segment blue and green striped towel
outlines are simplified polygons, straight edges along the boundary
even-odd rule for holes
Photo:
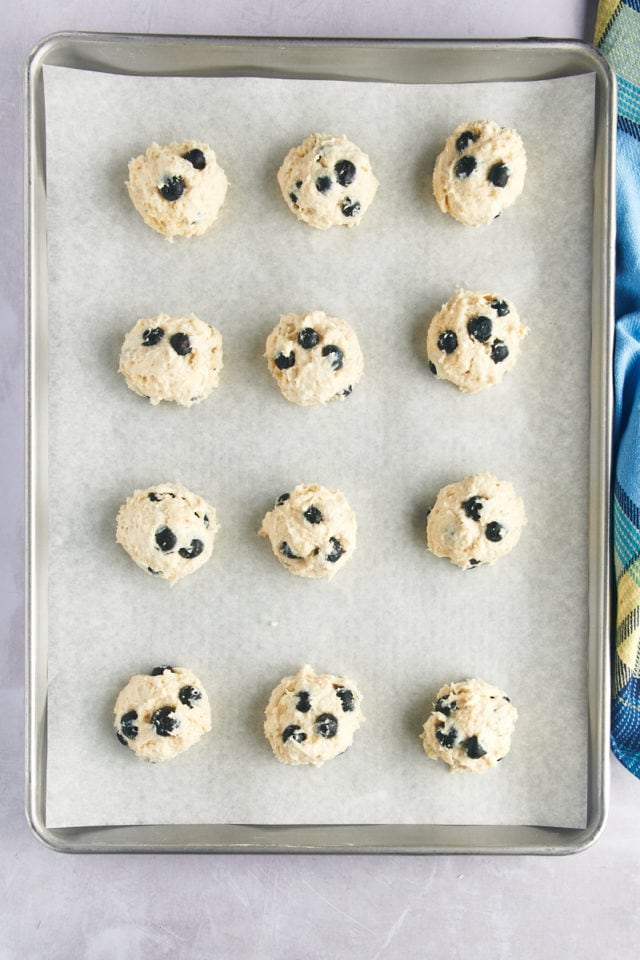
[[[614,378],[615,403],[614,438],[613,542],[616,583],[617,622],[614,661],[611,741],[614,753],[633,774],[640,778],[640,0],[600,0],[595,41],[616,72],[618,84],[617,212]]]

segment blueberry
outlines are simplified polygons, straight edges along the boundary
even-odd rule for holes
[[[476,735],[473,735],[466,740],[464,744],[466,751],[468,757],[472,759],[479,759],[488,753],[480,744]]]
[[[162,526],[156,530],[155,537],[155,541],[158,548],[163,552],[171,552],[175,547],[177,543],[177,538],[173,531],[168,526]]]
[[[156,570],[149,566],[147,568],[148,573],[152,575],[160,575],[160,571]]]
[[[161,665],[152,669],[149,676],[155,676],[162,675],[164,671],[168,670],[173,673],[173,667],[169,665]]]
[[[358,215],[362,206],[359,201],[353,201],[347,197],[341,204],[341,211],[345,217],[350,218]]]
[[[130,740],[132,740],[136,738],[138,734],[138,727],[135,721],[138,719],[138,714],[134,709],[122,715],[120,722],[120,731],[123,736]]]
[[[282,555],[288,559],[294,560],[301,559],[298,555],[295,555],[291,549],[286,541],[282,541],[279,546],[280,551]]]
[[[160,327],[147,329],[143,332],[142,339],[142,345],[148,347],[157,345],[162,339],[165,333],[164,329]]]
[[[331,369],[336,371],[342,368],[344,360],[344,355],[342,350],[338,346],[331,344],[322,347],[322,357],[331,357],[330,361]]]
[[[297,206],[298,204],[298,199],[296,194],[292,192],[289,193],[289,198],[294,205]]]
[[[334,165],[334,169],[338,183],[342,186],[346,186],[352,183],[356,176],[356,167],[350,160],[340,160]]]
[[[480,565],[480,561],[474,558],[470,558],[469,563],[470,568],[476,567],[476,566]]]
[[[304,182],[300,179],[296,181],[295,185],[296,189],[300,189],[302,187],[303,183]]]
[[[331,552],[327,554],[325,558],[327,562],[334,563],[338,561],[342,555],[344,551],[342,546],[340,542],[335,538],[331,537],[329,541],[332,546]]]
[[[293,739],[297,743],[301,743],[306,739],[306,735],[298,725],[292,724],[285,728],[282,734],[282,740],[285,744],[289,739]]]
[[[165,706],[157,709],[151,716],[150,721],[154,728],[158,736],[165,737],[169,736],[180,726],[180,722],[176,716],[172,706]]]
[[[500,542],[503,538],[506,529],[497,521],[492,521],[485,527],[485,537],[492,542]]]
[[[507,345],[499,339],[495,339],[492,345],[491,352],[491,359],[496,364],[504,361],[509,355],[509,351]]]
[[[296,710],[300,712],[307,713],[311,708],[310,696],[308,691],[299,691],[297,694]]]
[[[487,341],[491,335],[492,329],[492,323],[490,317],[480,316],[472,317],[467,324],[467,329],[470,337],[475,340],[483,343]]]
[[[315,182],[316,188],[321,194],[323,194],[330,190],[332,186],[332,179],[328,176],[322,176],[317,178]]]
[[[203,170],[206,166],[206,158],[204,152],[197,148],[194,148],[183,155],[183,159],[187,160],[196,170]]]
[[[451,748],[456,744],[458,737],[458,730],[453,726],[450,727],[448,732],[444,730],[444,725],[436,728],[435,733],[436,738],[441,745],[446,748]]]
[[[450,330],[445,330],[439,335],[437,344],[439,350],[443,351],[448,354],[452,353],[457,349],[458,343],[458,338],[454,331]]]
[[[191,351],[191,343],[188,335],[182,332],[178,332],[171,336],[170,341],[171,346],[176,353],[181,356],[187,356]]]
[[[323,521],[323,517],[321,512],[316,506],[311,506],[303,512],[304,519],[311,524],[317,524]]]
[[[508,304],[503,300],[495,299],[490,302],[491,308],[497,312],[498,316],[502,317],[507,315],[510,313]]]
[[[447,695],[438,699],[434,707],[435,711],[440,713],[446,716],[450,715],[451,711],[456,709],[456,701],[449,701],[449,695]]]
[[[505,164],[500,162],[493,165],[489,170],[487,174],[487,180],[491,182],[495,187],[502,188],[506,187],[509,177],[509,172],[508,168]]]
[[[472,174],[476,167],[476,161],[474,157],[468,154],[461,157],[455,164],[454,170],[456,178],[461,179],[466,179]]]
[[[178,697],[181,703],[192,709],[194,705],[194,703],[202,699],[202,695],[200,691],[191,685],[186,685],[179,689]]]
[[[277,368],[281,370],[287,369],[293,366],[295,362],[295,353],[292,351],[287,355],[280,352],[276,354],[274,361]]]
[[[465,151],[471,143],[476,142],[478,136],[470,130],[466,130],[457,138],[455,144],[456,150],[460,153]]]
[[[480,513],[482,509],[484,498],[479,497],[474,495],[467,500],[463,502],[462,506],[466,516],[476,521],[480,521]]]
[[[153,502],[161,502],[164,498],[168,497],[174,499],[176,495],[172,492],[168,491],[160,492],[160,493],[151,491],[148,495],[148,499]]]
[[[159,191],[164,198],[168,201],[173,202],[179,199],[185,191],[185,181],[179,176],[166,177],[163,185],[159,187]]]
[[[316,718],[315,725],[316,732],[325,739],[331,739],[337,734],[338,728],[338,721],[334,715],[327,713],[323,713]]]
[[[435,376],[437,376],[437,369],[435,365],[430,360],[428,363],[428,367],[431,373]]]
[[[298,344],[305,349],[311,349],[317,345],[320,339],[318,333],[312,328],[303,328],[298,335]]]
[[[210,523],[209,518],[207,514],[204,514],[203,519],[203,521],[205,528],[208,528]]]
[[[277,498],[276,502],[276,506],[282,505],[284,503],[289,499],[290,499],[290,494],[288,493],[283,493]]]
[[[202,553],[204,548],[204,543],[199,539],[195,538],[191,540],[189,548],[182,547],[177,551],[181,557],[189,560],[194,559]]]
[[[126,746],[127,745],[127,741],[126,740],[120,732],[116,732],[116,735],[118,740],[121,744]]]
[[[354,386],[350,385],[342,391],[342,396],[345,397],[351,395]]]
[[[355,701],[353,693],[350,689],[340,686],[336,688],[336,696],[340,699],[342,706],[342,710],[345,712],[353,712],[355,709]]]

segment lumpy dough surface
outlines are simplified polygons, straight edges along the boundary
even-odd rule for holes
[[[503,691],[481,679],[471,679],[446,685],[438,691],[434,709],[425,723],[421,736],[423,747],[428,757],[446,762],[454,772],[470,771],[480,773],[495,766],[509,751],[518,713]]]
[[[147,397],[154,406],[162,401],[172,401],[188,407],[205,399],[218,385],[223,362],[222,338],[219,332],[193,315],[177,318],[161,314],[152,318],[139,320],[124,339],[120,355],[119,371],[124,377],[129,388],[140,396]]]
[[[363,721],[361,710],[361,695],[354,683],[342,676],[315,674],[310,666],[304,665],[296,675],[284,677],[271,694],[265,713],[264,733],[277,759],[283,763],[293,765],[304,764],[318,766],[344,752],[352,743],[355,732]]]
[[[147,225],[171,241],[176,237],[189,237],[203,234],[217,218],[225,199],[228,183],[224,172],[217,162],[214,151],[206,144],[195,141],[187,141],[163,146],[153,143],[144,154],[129,161],[129,178],[126,184],[133,205]]]
[[[202,566],[211,556],[217,529],[215,509],[197,495],[177,484],[165,483],[143,490],[136,490],[120,508],[117,518],[116,539],[138,565],[152,575],[169,580],[172,584]]]
[[[167,666],[161,666],[154,669],[151,673],[133,676],[120,693],[114,706],[116,735],[121,744],[128,746],[139,758],[153,762],[169,760],[193,745],[211,728],[210,704],[206,692],[197,677],[189,669]]]
[[[322,134],[314,134],[289,151],[278,172],[277,179],[286,203],[297,218],[313,227],[324,230],[334,226],[354,227],[358,224],[373,200],[378,187],[378,182],[372,171],[369,158],[363,151],[344,136],[333,136]]]
[[[304,315],[288,314],[281,317],[279,322],[267,339],[265,354],[270,372],[276,380],[284,397],[288,400],[300,405],[325,404],[334,399],[343,399],[350,394],[353,386],[361,378],[363,370],[363,359],[356,334],[347,322],[339,318],[329,317],[322,311],[316,310]]]
[[[520,344],[527,332],[512,302],[490,292],[458,290],[432,319],[428,330],[426,346],[430,369],[437,377],[448,380],[465,392],[476,392],[498,383],[515,364],[520,351]]]
[[[356,518],[344,495],[339,490],[330,490],[320,485],[298,485],[292,492],[280,495],[273,509],[264,516],[259,535],[269,538],[274,553],[283,566],[297,576],[318,579],[331,579],[346,562],[356,548]]]
[[[522,528],[527,522],[523,502],[510,482],[500,480],[488,473],[480,473],[441,488],[427,519],[427,540],[429,549],[437,556],[446,558],[464,570],[483,564],[490,564],[509,553],[519,541]]]
[[[500,126],[493,121],[480,120],[460,125],[446,141],[443,149],[436,159],[433,176],[433,192],[440,209],[465,225],[476,227],[489,223],[515,202],[523,190],[526,170],[526,155],[521,138],[515,130]]]

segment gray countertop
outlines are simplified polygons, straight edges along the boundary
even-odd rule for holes
[[[490,958],[635,957],[640,926],[640,784],[612,758],[609,822],[595,845],[581,854],[562,858],[473,857],[228,855],[224,856],[66,856],[50,852],[32,836],[23,813],[23,427],[22,66],[27,53],[43,35],[61,30],[254,35],[468,38],[538,36],[592,38],[596,0],[477,0],[473,3],[430,0],[323,0],[236,0],[235,4],[216,0],[114,0],[100,7],[85,0],[26,0],[13,6],[4,0],[0,44],[0,150],[5,214],[0,220],[2,285],[0,294],[2,483],[5,506],[4,548],[0,556],[2,638],[0,681],[5,720],[0,746],[0,958],[86,958],[90,960],[206,957],[243,960],[289,956],[298,960],[458,957]]]

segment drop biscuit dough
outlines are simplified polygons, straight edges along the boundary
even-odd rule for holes
[[[277,759],[285,764],[318,766],[346,751],[351,745],[356,731],[364,719],[361,712],[361,695],[355,684],[344,677],[329,674],[317,675],[310,666],[304,665],[296,675],[284,677],[272,692],[265,711],[264,733]]]
[[[216,220],[225,199],[228,183],[224,172],[217,162],[215,154],[208,144],[190,140],[165,146],[152,143],[145,153],[131,160],[128,167],[129,177],[126,184],[133,205],[146,224],[172,242],[177,237],[198,236],[204,234]]]
[[[288,314],[283,316],[267,339],[265,356],[271,373],[277,382],[284,397],[291,402],[304,406],[327,403],[335,399],[345,400],[361,377],[363,370],[363,359],[356,334],[347,322],[339,318],[327,316],[323,311],[315,310],[304,315]]]
[[[320,230],[325,230],[335,226],[353,227],[358,225],[374,198],[378,187],[378,182],[372,171],[369,158],[363,151],[344,136],[334,136],[323,134],[313,134],[288,152],[278,172],[277,179],[285,202],[298,219]]]
[[[120,354],[119,370],[131,390],[156,405],[163,401],[171,401],[187,407],[204,400],[218,385],[220,372],[223,366],[222,338],[219,332],[192,314],[185,317],[169,317],[165,313],[152,318],[139,320],[125,337]]]
[[[424,750],[428,757],[445,762],[455,772],[471,771],[481,773],[495,766],[510,750],[511,740],[518,714],[509,699],[503,691],[481,679],[472,679],[446,685],[438,691],[434,709],[424,725],[421,737]]]
[[[521,340],[527,335],[527,329],[521,322],[512,302],[487,291],[471,291],[459,289],[434,316],[429,326],[426,345],[429,368],[437,377],[451,382],[464,392],[477,392],[500,382],[505,374],[514,367],[519,355]]]
[[[443,149],[436,159],[433,175],[433,193],[440,209],[465,225],[475,227],[489,223],[515,202],[523,190],[527,163],[522,140],[515,130],[500,126],[493,121],[478,120],[461,124],[446,141]]]
[[[136,564],[151,575],[168,580],[172,584],[201,567],[212,554],[217,525],[215,509],[198,496],[178,484],[163,483],[144,490],[136,490],[120,508],[117,518],[116,538]]]
[[[523,503],[510,482],[500,480],[488,473],[480,473],[444,487],[439,491],[434,505],[427,517],[427,540],[429,549],[437,556],[447,558],[454,564],[463,569],[473,568],[481,564],[490,564],[509,553],[519,541],[522,528],[527,522]]]
[[[134,675],[120,693],[114,707],[116,735],[121,744],[129,747],[139,758],[152,762],[158,762],[170,760],[196,743],[211,727],[210,704],[206,693],[197,677],[190,670],[180,667],[158,666],[150,674]]]
[[[289,493],[282,494],[277,500],[273,509],[265,514],[259,534],[268,537],[275,555],[284,567],[297,576],[316,579],[331,579],[346,562],[356,548],[356,518],[344,495],[339,490],[330,490],[322,486],[302,484]]]

